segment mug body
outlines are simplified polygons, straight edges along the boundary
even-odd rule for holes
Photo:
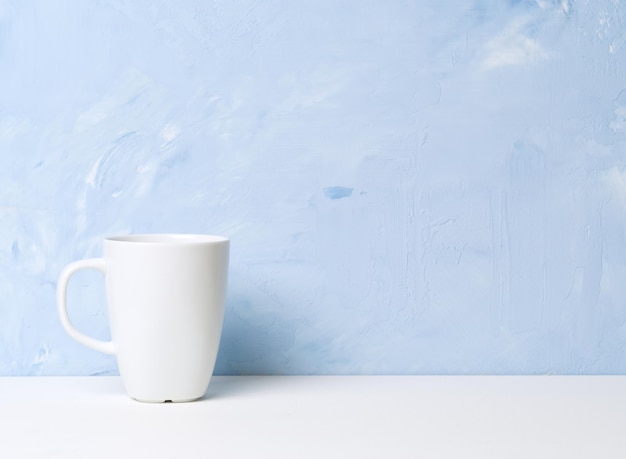
[[[202,397],[207,389],[214,368],[219,346],[224,315],[229,253],[229,239],[216,236],[192,235],[132,235],[107,238],[104,242],[104,257],[106,265],[106,287],[112,336],[120,374],[128,394],[137,400],[152,402],[175,401],[189,401]]]

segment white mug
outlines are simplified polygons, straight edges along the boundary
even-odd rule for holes
[[[71,337],[90,348],[116,356],[121,378],[130,397],[140,401],[153,402],[180,402],[198,399],[205,394],[214,369],[222,331],[227,283],[229,252],[229,239],[222,237],[205,235],[148,234],[111,237],[104,239],[104,257],[77,261],[66,266],[60,275],[57,286],[57,306],[62,325]],[[87,336],[76,329],[69,320],[66,301],[68,283],[72,275],[80,269],[95,269],[104,272],[110,325],[111,341],[103,341]]]

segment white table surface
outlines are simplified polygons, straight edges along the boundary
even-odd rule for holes
[[[626,376],[266,376],[262,377],[214,377],[204,400],[182,404],[147,404],[134,401],[125,395],[120,379],[116,377],[0,377],[0,458],[332,458],[613,458],[626,457]]]

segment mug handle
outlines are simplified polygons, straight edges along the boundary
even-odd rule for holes
[[[78,261],[71,263],[64,268],[59,277],[57,285],[57,304],[59,316],[62,324],[67,333],[78,342],[97,351],[109,354],[115,354],[114,343],[111,341],[104,341],[93,338],[86,335],[77,330],[72,324],[69,318],[67,310],[67,289],[68,283],[73,274],[82,269],[97,269],[106,275],[106,266],[104,258],[92,258]]]

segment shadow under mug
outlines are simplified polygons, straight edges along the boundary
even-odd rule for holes
[[[229,240],[221,236],[177,234],[146,234],[110,237],[103,241],[104,256],[74,262],[65,267],[60,275],[57,286],[57,305],[61,323],[69,335],[80,343],[95,350],[116,356],[121,378],[130,397],[145,402],[180,402],[198,399],[205,394],[213,372],[219,346],[223,323],[227,285],[229,254]],[[72,325],[67,312],[67,286],[72,275],[80,269],[95,269],[104,273],[111,334],[111,341],[102,341],[83,334]]]

